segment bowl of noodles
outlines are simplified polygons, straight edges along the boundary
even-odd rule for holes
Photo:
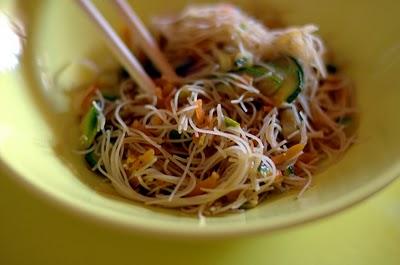
[[[0,120],[3,143],[0,155],[5,167],[48,199],[93,218],[137,231],[186,236],[222,236],[274,230],[332,214],[366,198],[392,181],[399,174],[400,148],[397,101],[400,95],[394,76],[400,68],[400,55],[395,34],[396,16],[374,10],[372,4],[365,4],[365,12],[354,17],[355,3],[347,3],[347,10],[341,10],[339,1],[323,6],[312,0],[300,3],[272,1],[265,5],[262,1],[215,4],[194,4],[187,6],[181,1],[165,4],[134,3],[134,7],[147,24],[177,76],[173,78],[163,76],[136,44],[134,35],[104,2],[99,5],[120,32],[122,38],[139,60],[156,87],[153,91],[138,85],[107,49],[94,28],[74,4],[69,2],[43,3],[41,7],[32,8],[26,3],[19,4],[26,10],[31,10],[26,17],[30,21],[21,73],[25,81],[25,90],[5,90],[9,101],[1,106],[4,110]],[[6,108],[18,103],[17,121],[8,119]],[[394,3],[387,1],[385,10],[395,10]],[[383,17],[371,23],[369,14]],[[340,10],[342,19],[331,22]]]

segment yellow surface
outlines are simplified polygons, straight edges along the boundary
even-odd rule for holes
[[[340,162],[314,178],[314,186],[298,201],[292,196],[283,196],[269,201],[243,214],[235,214],[214,218],[208,218],[206,224],[201,226],[197,218],[185,216],[178,212],[149,208],[117,197],[97,192],[102,180],[89,172],[79,157],[72,152],[73,148],[69,141],[71,133],[75,129],[73,117],[64,112],[69,100],[51,80],[65,64],[102,51],[103,55],[107,53],[92,26],[82,15],[72,1],[44,1],[7,1],[26,25],[27,35],[23,59],[18,69],[1,73],[0,122],[0,166],[12,173],[13,177],[61,209],[69,209],[81,215],[82,220],[88,217],[106,222],[122,229],[173,235],[205,237],[252,233],[284,227],[336,212],[366,197],[392,181],[400,172],[400,130],[398,101],[400,97],[400,90],[397,76],[400,71],[400,54],[398,33],[400,1],[381,0],[377,10],[375,1],[367,1],[362,4],[362,13],[358,1],[332,1],[322,4],[317,0],[297,1],[268,1],[282,11],[283,17],[289,24],[302,24],[313,22],[321,26],[321,33],[335,52],[339,62],[354,80],[357,87],[357,98],[361,113],[359,139]],[[135,7],[145,19],[149,14],[179,8],[185,1],[163,4],[159,1],[135,1]],[[238,1],[251,11],[270,10],[257,1],[245,4],[250,1]],[[288,243],[283,239],[284,244],[266,243],[266,248],[284,248]],[[102,9],[112,12],[106,1],[97,1],[103,4]],[[110,15],[115,24],[120,24],[116,16]],[[84,248],[81,238],[77,243]],[[5,200],[8,205],[13,201]]]
[[[107,265],[111,264],[120,265],[130,264],[145,265],[241,265],[245,264],[258,265],[265,264],[284,265],[302,264],[315,265],[374,265],[378,264],[393,265],[400,265],[400,181],[396,182],[383,191],[359,205],[332,217],[283,231],[260,236],[222,241],[175,241],[167,237],[160,239],[139,236],[131,233],[123,233],[119,230],[91,222],[65,212],[63,208],[54,207],[47,202],[38,199],[21,187],[2,175],[0,181],[0,265]]]

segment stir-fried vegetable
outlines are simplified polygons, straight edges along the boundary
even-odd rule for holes
[[[287,167],[284,171],[284,175],[286,176],[290,176],[295,174],[295,170],[293,166],[291,165]]]
[[[280,116],[282,129],[282,133],[286,140],[287,138],[297,130],[299,129],[298,118],[295,116],[297,115],[293,110],[292,108],[286,108],[281,111],[280,112]],[[300,141],[299,140],[300,137],[298,133],[296,136],[292,137],[293,138],[288,140]]]
[[[202,189],[211,189],[216,187],[218,183],[218,181],[220,177],[218,173],[214,171],[209,177],[203,180],[197,182],[195,188],[187,195],[190,196],[195,196],[200,195],[205,193],[206,192]]]
[[[266,177],[269,173],[270,175],[271,170],[269,166],[263,162],[261,162],[258,168],[258,172],[263,176]]]
[[[228,117],[225,117],[224,119],[224,123],[226,127],[238,127],[241,125],[238,122]]]
[[[146,152],[141,155],[137,156],[137,157],[130,153],[126,159],[124,166],[129,172],[133,172],[135,171],[143,168],[150,165],[155,162],[156,158],[154,149],[148,149]]]
[[[278,75],[271,73],[271,74],[257,83],[256,86],[262,94],[269,97],[274,95],[274,94],[278,92],[278,91],[281,87],[283,82],[283,79]]]
[[[253,57],[251,53],[247,52],[241,52],[236,55],[234,63],[237,69],[238,68],[249,67],[253,65]]]
[[[92,105],[89,109],[88,111],[83,118],[81,124],[81,134],[82,132],[81,142],[82,148],[88,148],[93,142],[97,133],[100,131],[98,119],[98,115],[99,115],[98,111],[95,106]]]
[[[299,63],[296,59],[289,57],[282,57],[282,58],[268,63],[268,68],[261,66],[254,66],[242,67],[235,72],[248,74],[255,78],[265,77],[256,83],[255,85],[260,91],[264,95],[272,98],[277,106],[281,105],[285,101],[289,103],[293,102],[304,87],[304,73]]]
[[[302,68],[297,60],[293,58],[289,57],[285,57],[273,63],[277,66],[275,67],[282,69],[285,76],[282,84],[278,91],[272,97],[274,101],[277,106],[281,105],[285,101],[289,103],[293,102],[304,88],[304,74]]]
[[[202,122],[203,124],[204,118],[204,113],[203,106],[202,102],[203,103],[201,99],[200,99],[195,102],[196,107],[195,111],[196,117],[197,122],[201,124]]]
[[[181,139],[181,135],[182,136],[177,130],[172,130],[171,132],[170,130],[169,137],[169,138],[173,140],[177,140]]]
[[[280,164],[286,161],[288,161],[299,155],[301,153],[305,146],[302,144],[296,144],[291,147],[285,152],[281,154],[275,156],[271,158],[274,162],[276,164]]]
[[[99,158],[98,158],[94,152],[94,151],[91,152],[85,155],[85,159],[88,164],[91,167],[89,168],[93,168],[97,163]]]
[[[138,157],[139,165],[144,165],[150,163],[155,157],[155,153],[154,149],[150,149],[148,150],[143,154]]]
[[[244,67],[237,70],[236,72],[240,73],[244,73],[256,78],[261,77],[266,74],[269,73],[269,70],[262,66],[252,66],[248,67]]]
[[[118,92],[119,91],[109,89],[105,90],[106,89],[102,90],[101,91],[102,95],[105,99],[110,101],[114,101],[120,98],[120,96]]]

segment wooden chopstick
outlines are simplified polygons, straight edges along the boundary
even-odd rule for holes
[[[115,6],[127,24],[137,40],[138,44],[155,65],[160,71],[163,77],[170,80],[177,80],[178,78],[175,72],[162,53],[159,48],[158,45],[146,27],[126,0],[114,0],[113,2]]]
[[[152,80],[147,74],[139,62],[134,55],[133,55],[125,44],[111,26],[97,9],[91,1],[92,0],[77,0],[80,6],[86,13],[89,17],[97,26],[106,42],[108,46],[120,62],[126,69],[128,72],[137,83],[140,88],[147,92],[154,94],[156,89],[155,85]]]

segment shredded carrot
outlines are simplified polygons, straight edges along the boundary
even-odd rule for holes
[[[162,94],[164,97],[170,95],[173,91],[177,85],[175,83],[163,78],[161,78],[154,80],[154,81],[157,87],[159,87],[162,92]]]
[[[268,114],[273,108],[273,106],[269,105],[264,105],[263,107],[263,111],[267,112]]]
[[[241,191],[242,190],[235,190],[233,191],[232,191],[225,195],[228,201],[231,202],[235,201],[239,195]]]
[[[143,148],[150,149],[151,149],[155,150],[154,151],[155,155],[160,155],[161,153],[162,152],[158,149],[154,149],[152,148],[154,148],[152,145],[148,144],[142,144]]]
[[[302,144],[296,144],[291,147],[284,153],[271,157],[272,161],[276,164],[280,164],[295,157],[296,156],[303,150],[305,146]]]
[[[130,127],[141,131],[146,134],[149,134],[149,132],[142,123],[137,120],[134,120],[130,126]]]
[[[129,165],[129,170],[133,171],[134,170],[140,169],[144,165],[147,163],[148,163],[154,158],[155,154],[155,153],[154,149],[148,149],[145,153],[137,157],[138,158],[133,157],[130,159],[129,157],[127,158],[134,162],[131,162]]]
[[[129,152],[129,153],[126,159],[123,164],[124,169],[128,171],[130,171],[134,162],[136,158],[136,156]]]
[[[218,183],[217,182],[220,177],[218,173],[214,171],[208,178],[197,182],[196,185],[192,191],[187,195],[190,196],[195,196],[200,195],[205,193],[206,192],[201,189],[211,189],[216,187]]]
[[[138,157],[139,161],[144,162],[142,163],[146,163],[148,162],[154,158],[155,153],[154,149],[148,149],[144,154]]]
[[[203,103],[201,99],[200,99],[195,102],[196,106],[195,112],[196,116],[196,119],[197,123],[202,124],[204,120],[204,111],[202,105]]]
[[[154,125],[160,125],[164,122],[156,115],[152,116],[151,120],[151,124]]]
[[[208,128],[212,128],[213,126],[212,127],[213,123],[213,118],[209,116],[207,116],[206,120],[206,124]]]
[[[163,96],[162,89],[161,88],[157,86],[155,89],[155,93],[159,101],[160,100],[164,97]]]

